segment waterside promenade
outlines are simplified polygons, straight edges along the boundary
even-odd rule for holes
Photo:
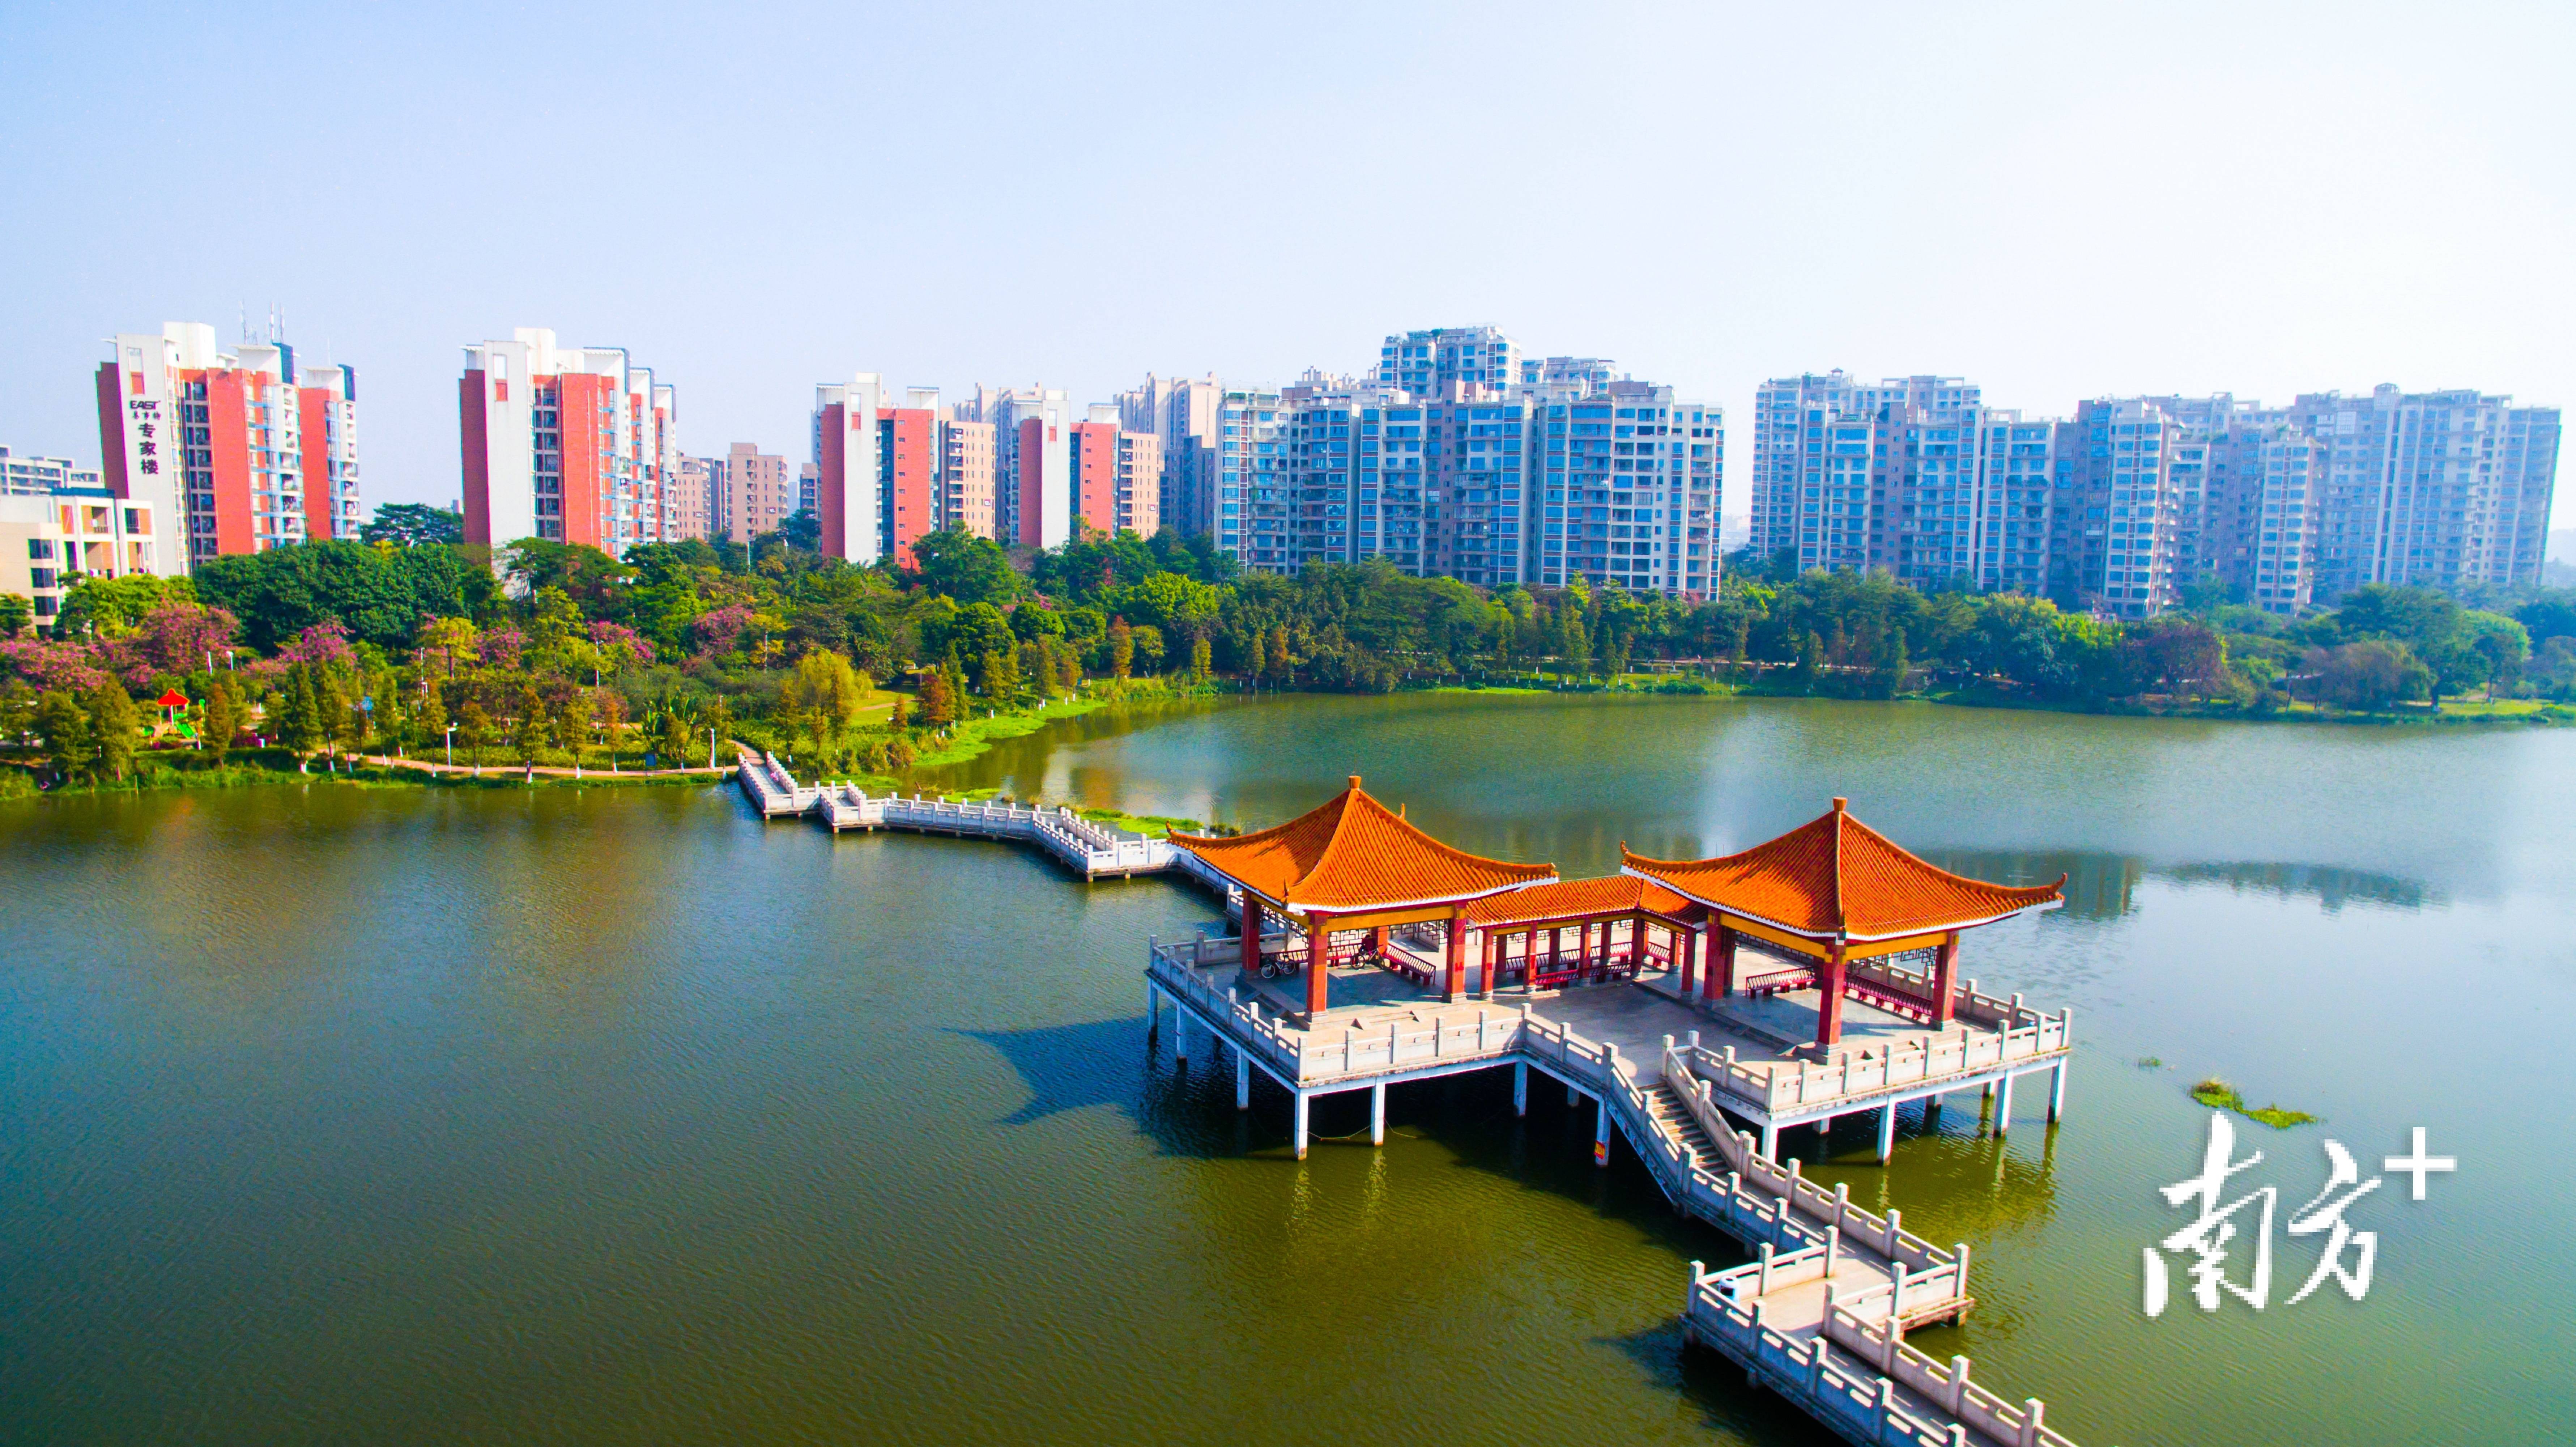
[[[738,775],[745,795],[764,818],[810,817],[833,831],[891,829],[1032,844],[1086,880],[1162,872],[1175,868],[1178,852],[1166,841],[1125,835],[1090,822],[1067,809],[957,801],[892,794],[873,796],[849,782],[800,785],[774,754],[757,754],[745,749]]]

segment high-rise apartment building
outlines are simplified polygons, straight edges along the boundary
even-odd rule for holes
[[[1237,389],[1218,396],[1213,446],[1188,438],[1169,466],[1192,504],[1201,506],[1218,548],[1249,568],[1290,573],[1311,563],[1381,558],[1404,571],[1491,587],[1562,582],[1576,574],[1638,588],[1700,595],[1715,590],[1720,562],[1715,534],[1722,492],[1723,430],[1720,409],[1678,399],[1672,389],[1618,377],[1610,363],[1594,358],[1524,359],[1510,339],[1490,327],[1396,333],[1365,380],[1313,370],[1277,393]]]
[[[666,542],[708,538],[710,533],[716,493],[716,473],[722,464],[714,459],[683,455],[677,459],[666,490]]]
[[[863,564],[875,563],[889,551],[887,509],[878,484],[883,448],[879,435],[881,413],[887,410],[887,389],[880,374],[858,372],[848,383],[817,385],[811,431],[819,551],[825,556]]]
[[[466,541],[499,548],[527,537],[587,545],[618,555],[634,543],[663,541],[672,525],[664,490],[678,462],[675,388],[655,381],[651,370],[631,365],[623,348],[560,348],[549,328],[517,328],[510,339],[468,345],[459,386]]]
[[[2146,618],[2174,605],[2189,575],[2176,573],[2185,535],[2185,485],[2206,474],[2174,471],[2176,464],[2204,465],[2208,458],[2183,459],[2182,451],[2209,446],[2209,432],[2168,407],[2169,398],[2101,398],[2079,404],[2059,445],[2066,462],[2066,487],[2060,491],[2066,524],[2057,531],[2052,589],[2119,617]],[[2206,519],[2209,503],[2205,481],[2198,487],[2198,519]]]
[[[1774,379],[1757,388],[1750,505],[1752,546],[1768,554],[1796,549],[1800,567],[1910,567],[1918,574],[1930,569],[1967,565],[1964,530],[1922,525],[1957,521],[1966,498],[1931,502],[1932,514],[1899,512],[1927,505],[1920,493],[1956,493],[1963,455],[1973,475],[1976,437],[1984,425],[1980,389],[1960,378],[1923,375],[1862,384],[1837,371]],[[1909,428],[1947,432],[1940,455],[1923,452],[1932,439],[1905,436]]]
[[[1045,548],[1060,546],[1071,537],[1073,499],[1069,474],[1070,406],[1065,392],[1053,388],[994,389],[978,386],[971,398],[953,409],[954,420],[990,423],[995,427],[997,539],[1006,545]]]
[[[1157,526],[1171,526],[1191,535],[1214,532],[1218,413],[1224,390],[1214,374],[1198,380],[1163,378],[1150,374],[1141,387],[1118,395],[1119,423],[1125,431],[1154,433],[1160,441],[1162,476],[1156,507]]]
[[[1283,480],[1286,416],[1278,391],[1258,389],[1227,389],[1219,399],[1214,518],[1217,548],[1247,567],[1273,571],[1294,571],[1296,550],[1288,525],[1290,501]]]
[[[724,457],[705,459],[713,487],[713,531],[716,536],[744,544],[761,535],[778,531],[785,521],[804,507],[801,484],[782,455],[762,454],[756,443],[733,442]]]
[[[1941,508],[1952,507],[1952,529],[1945,535],[1948,551],[1956,552],[1962,531],[1968,559],[1964,569],[1975,587],[1987,591],[2015,591],[2038,596],[2047,584],[2051,539],[2058,523],[2057,456],[2061,425],[2052,419],[2025,419],[2018,410],[1979,407],[1973,424],[1962,424],[1975,461],[1966,484],[1937,490],[1964,492],[1962,497],[1945,504],[1918,481],[1914,502],[1918,521],[1942,522]],[[1963,569],[1956,563],[1919,565],[1913,576],[1918,583],[1956,576]]]
[[[1380,386],[1402,390],[1417,398],[1446,397],[1456,383],[1498,392],[1522,380],[1522,359],[1518,346],[1496,328],[1485,326],[1417,330],[1385,337],[1378,361],[1366,380]]]
[[[1707,596],[1719,586],[1717,527],[1722,504],[1723,426],[1721,409],[1680,399],[1671,387],[1621,380],[1603,389],[1545,401],[1543,488],[1528,492],[1530,581],[1560,585],[1575,573],[1628,588]]]
[[[1610,384],[1619,378],[1615,364],[1607,359],[1557,356],[1541,359],[1525,359],[1520,363],[1521,373],[1517,383],[1522,387],[1552,394],[1587,395],[1606,391]]]
[[[913,543],[940,526],[939,514],[943,491],[938,474],[942,453],[936,391],[924,398],[916,394],[910,401],[928,400],[928,406],[888,407],[880,412],[878,434],[878,478],[886,531],[880,556],[891,556],[899,567],[915,567]]]
[[[177,574],[220,554],[252,552],[307,539],[354,538],[360,515],[354,373],[337,365],[298,370],[292,346],[273,338],[221,350],[209,324],[169,323],[160,334],[119,334],[110,342],[115,354],[95,374],[105,486],[116,497],[150,502],[162,568]]]
[[[981,538],[996,538],[996,496],[995,427],[992,423],[949,419],[940,422],[940,527],[954,527]]]
[[[1091,420],[1073,425],[1068,445],[1068,473],[1074,489],[1074,516],[1077,533],[1083,536],[1110,535],[1126,529],[1148,537],[1159,528],[1162,487],[1161,438],[1155,433],[1124,430],[1120,405],[1100,403],[1090,408]]]
[[[2440,587],[2479,582],[2509,586],[2536,583],[2543,563],[2561,433],[2560,408],[2514,406],[2511,397],[2464,390],[2412,393],[2384,384],[2366,398],[2329,393],[2301,395],[2286,411],[2328,449],[2321,546],[2317,550],[2317,601],[2323,603],[2370,582]]]
[[[40,496],[62,489],[100,489],[103,483],[99,472],[79,468],[69,459],[19,455],[0,445],[0,496]]]

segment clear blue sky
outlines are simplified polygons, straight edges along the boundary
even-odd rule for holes
[[[44,5],[0,10],[0,193],[9,200],[0,443],[96,461],[91,374],[108,333],[281,309],[301,351],[358,368],[370,500],[445,502],[457,493],[454,382],[462,343],[543,324],[572,344],[622,345],[679,388],[683,446],[709,452],[742,439],[801,458],[812,384],[871,369],[902,385],[1046,382],[1090,402],[1154,370],[1281,382],[1310,365],[1356,371],[1390,329],[1494,322],[1536,351],[1597,355],[1725,406],[1738,439],[1758,380],[1804,369],[1967,374],[1997,403],[2052,415],[2097,394],[2468,386],[2576,406],[2576,114],[2563,87],[2576,13],[2565,6],[1950,5],[869,7]],[[1728,512],[1744,510],[1742,466],[1730,466]]]

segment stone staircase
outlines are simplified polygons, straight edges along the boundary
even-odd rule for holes
[[[1642,1090],[1649,1118],[1657,1129],[1687,1152],[1694,1166],[1714,1172],[1724,1170],[1724,1159],[1695,1118],[1668,1085],[1658,1082]]]

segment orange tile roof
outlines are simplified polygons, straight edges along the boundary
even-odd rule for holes
[[[1540,884],[1479,900],[1464,912],[1467,923],[1484,929],[1530,922],[1625,914],[1641,909],[1668,917],[1695,909],[1694,902],[1649,879],[1634,875],[1614,876]]]
[[[1463,901],[1556,878],[1553,866],[1521,864],[1475,856],[1435,840],[1368,795],[1355,774],[1344,791],[1309,813],[1279,826],[1234,838],[1171,834],[1171,843],[1194,854],[1225,876],[1267,898],[1295,908],[1335,912]]]
[[[2055,884],[2017,889],[1950,873],[1921,860],[1850,816],[1844,799],[1835,798],[1831,812],[1784,835],[1734,855],[1693,861],[1654,860],[1623,851],[1623,872],[1661,881],[1676,891],[1721,910],[1815,938],[1879,939],[1982,925],[2062,899],[2064,875]]]

